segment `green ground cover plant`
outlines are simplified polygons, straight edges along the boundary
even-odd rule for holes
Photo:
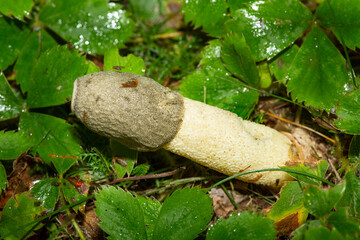
[[[360,239],[360,181],[359,177],[360,145],[360,93],[359,87],[360,7],[359,0],[143,0],[116,1],[100,0],[23,0],[15,2],[0,0],[0,203],[1,207],[0,234],[2,239],[274,239]],[[265,123],[273,121],[266,118],[264,112],[276,112],[275,104],[268,108],[262,107],[267,100],[291,106],[281,112],[295,121],[301,115],[301,123],[326,137],[325,144],[330,155],[310,166],[302,164],[281,169],[264,169],[259,171],[286,171],[296,180],[288,183],[279,191],[250,184],[241,183],[233,176],[227,178],[163,150],[152,153],[140,153],[89,131],[71,114],[70,105],[75,78],[98,71],[119,71],[148,76],[189,98],[230,111],[243,118]],[[221,217],[214,213],[216,203],[210,193],[215,188],[222,188],[232,203],[233,212]],[[241,191],[243,195],[258,199],[245,207],[237,203],[230,190]],[[94,214],[90,224],[87,220],[90,213]],[[265,208],[259,202],[268,202]],[[250,174],[245,171],[237,175]]]

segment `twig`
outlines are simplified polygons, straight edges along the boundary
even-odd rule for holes
[[[140,176],[136,176],[124,178],[118,179],[115,180],[110,182],[108,180],[107,184],[112,185],[123,182],[128,181],[140,180],[149,179],[159,178],[166,177],[173,175],[180,171],[184,170],[187,168],[184,166],[181,167],[175,170],[162,173],[145,175]]]

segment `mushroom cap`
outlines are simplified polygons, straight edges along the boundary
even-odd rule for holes
[[[104,71],[86,75],[77,79],[74,84],[71,108],[75,114],[89,129],[100,134],[114,139],[132,149],[143,151],[153,151],[161,147],[171,141],[177,133],[181,125],[184,113],[184,108],[183,97],[149,78],[134,74],[109,71]]]

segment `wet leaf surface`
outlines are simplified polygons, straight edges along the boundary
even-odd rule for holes
[[[19,116],[23,109],[24,104],[22,99],[16,96],[14,92],[11,88],[7,80],[3,74],[4,73],[0,72],[0,121],[15,118]]]
[[[132,54],[127,55],[126,57],[120,56],[117,48],[113,48],[106,52],[104,56],[104,71],[115,71],[132,73],[140,75],[144,75],[145,71],[145,64],[142,58],[140,57],[135,56]]]
[[[352,134],[360,134],[360,117],[359,119],[360,113],[360,90],[356,90],[352,92],[351,92],[341,99],[337,105],[336,112],[337,116],[341,119],[339,120],[335,120],[334,122],[337,127],[347,133]]]
[[[54,178],[47,178],[39,180],[34,186],[31,191],[31,192],[37,200],[41,201],[44,208],[48,210],[48,209],[53,210],[57,201],[59,197],[59,187],[60,183],[58,179]]]

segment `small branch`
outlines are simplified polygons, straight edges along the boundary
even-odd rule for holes
[[[146,179],[150,179],[161,178],[171,176],[177,173],[186,169],[186,167],[184,166],[175,170],[162,173],[145,175],[140,176],[136,176],[124,178],[118,179],[115,180],[110,182],[108,180],[107,184],[112,185],[127,181],[142,180]]]

